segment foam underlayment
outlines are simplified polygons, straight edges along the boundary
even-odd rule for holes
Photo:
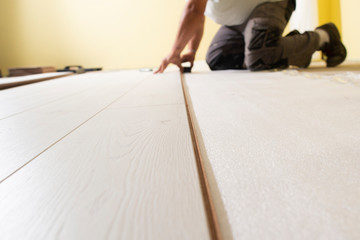
[[[186,74],[185,80],[197,128],[196,132],[200,140],[201,153],[204,157],[211,190],[224,239],[360,239],[360,69],[359,64],[351,67],[342,67],[331,69],[316,66],[307,70],[300,71],[291,69],[280,72],[265,72],[251,73],[247,71],[227,71],[209,72],[203,68],[195,68],[192,74]]]

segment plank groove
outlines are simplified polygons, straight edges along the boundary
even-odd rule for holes
[[[219,221],[216,212],[213,198],[211,192],[207,173],[206,172],[205,167],[207,159],[204,160],[205,156],[202,152],[201,140],[199,140],[200,136],[198,131],[198,126],[196,121],[194,118],[195,114],[194,114],[188,90],[185,85],[184,75],[182,73],[181,80],[188,118],[191,135],[192,140],[194,149],[195,158],[197,163],[197,167],[199,174],[199,179],[202,191],[207,217],[209,229],[211,235],[211,239],[216,240],[222,240],[223,236],[219,225]]]

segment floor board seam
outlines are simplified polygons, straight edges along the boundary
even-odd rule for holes
[[[141,81],[133,87],[131,88],[123,94],[115,99],[107,105],[101,109],[89,118],[77,126],[65,135],[53,143],[38,154],[34,157],[18,168],[10,174],[4,178],[0,180],[0,184],[1,184],[32,162],[37,158],[50,149],[58,143],[64,139],[72,133],[78,129],[92,119],[108,108],[117,101],[121,98],[123,97],[143,83],[146,79],[144,79]]]
[[[223,240],[222,236],[213,201],[211,194],[203,160],[200,153],[200,149],[198,141],[198,138],[194,129],[194,124],[191,112],[189,108],[190,96],[189,98],[188,92],[185,85],[184,74],[180,73],[180,81],[181,81],[185,104],[189,126],[190,131],[192,140],[195,157],[196,163],[198,170],[199,178],[205,207],[205,211],[207,215],[209,229],[210,235],[212,240]]]
[[[140,108],[153,107],[157,107],[172,106],[176,106],[183,105],[186,103],[175,103],[171,104],[163,104],[147,105],[134,106],[126,107],[115,107],[111,109],[129,109]]]
[[[7,119],[21,114],[38,108],[43,107],[50,104],[66,99],[75,95],[80,94],[89,90],[93,88],[88,88],[81,91],[65,96],[58,98],[44,104],[43,104],[29,108],[19,112],[15,113],[12,114],[2,118],[0,118],[0,121],[5,120]]]

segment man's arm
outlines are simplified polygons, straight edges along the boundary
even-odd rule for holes
[[[171,63],[176,65],[182,70],[180,54],[188,43],[189,43],[190,50],[193,46],[195,48],[191,50],[197,50],[201,40],[204,27],[204,13],[207,1],[208,0],[189,0],[186,5],[182,16],[179,28],[174,45],[169,55],[165,58],[163,60],[159,68],[155,73],[162,73],[167,67]]]
[[[188,45],[188,51],[184,54],[181,55],[181,62],[189,62],[191,63],[191,67],[193,67],[193,61],[194,63],[196,53],[198,49],[203,35],[204,29],[205,16],[203,19],[202,23],[196,31],[196,32],[192,38],[191,39]]]

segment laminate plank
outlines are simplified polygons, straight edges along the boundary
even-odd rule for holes
[[[105,84],[109,83],[111,81],[115,83],[124,81],[124,77],[128,81],[137,81],[137,75],[131,73],[137,71],[124,71],[116,74],[112,72],[90,73],[79,75],[70,76],[65,78],[58,79],[55,81],[49,81],[28,85],[18,88],[7,89],[0,92],[0,120],[16,115],[20,113],[58,101],[60,101],[64,99],[89,90],[93,91]]]
[[[68,76],[72,74],[71,72],[59,72],[61,73],[56,72],[52,72],[50,73],[34,74],[32,75],[15,77],[3,78],[0,79],[0,90],[24,85],[34,83],[40,82],[44,81],[63,77]]]
[[[157,77],[146,79],[141,85],[125,96],[119,101],[112,105],[111,108],[115,108],[134,107],[154,105],[184,104],[184,99],[183,92],[179,89],[182,89],[181,81],[179,79],[179,74],[175,74],[172,72],[163,74],[155,76]]]
[[[33,109],[0,121],[0,144],[1,148],[0,161],[0,181],[2,181],[51,146],[117,99],[123,96],[129,91],[134,88],[149,75],[142,75],[135,77],[128,77],[132,73],[126,72],[88,76],[89,79],[93,78],[98,86],[97,88],[91,88],[88,90],[47,104],[48,97],[43,98],[44,102],[35,102],[41,106]],[[73,81],[63,82],[64,85],[62,89],[70,89],[74,85]]]
[[[91,77],[89,82],[84,81],[84,76],[70,76],[66,78],[57,79],[56,81],[48,81],[24,86],[20,88],[13,88],[4,90],[0,92],[0,120],[4,119],[31,109],[65,98],[72,95],[77,94],[90,88],[97,86],[92,83],[93,82]],[[67,86],[71,84],[71,88]]]
[[[192,113],[196,122],[196,133],[201,141],[201,152],[206,163],[206,169],[221,229],[225,239],[360,239],[360,167],[359,163],[360,147],[360,91],[357,78],[353,76],[349,81],[343,81],[349,73],[345,72],[330,77],[313,71],[311,75],[295,71],[251,73],[246,71],[221,71],[212,73],[198,72],[186,76],[187,91],[190,96]]]
[[[161,101],[164,106],[156,106],[147,100],[145,107],[142,98],[147,99],[149,94],[140,90],[138,106],[126,108],[120,103],[123,99],[131,106],[133,102],[126,98],[120,98],[114,103],[87,121],[70,134],[39,156],[32,162],[0,185],[0,235],[5,239],[205,239],[210,239],[206,218],[185,108],[184,104],[172,103],[172,96],[168,96],[169,102]],[[140,83],[149,86],[148,91],[161,94],[162,89],[147,83],[148,78]],[[176,93],[182,90],[175,83],[170,91]],[[159,75],[150,77],[156,82]],[[123,106],[120,108],[111,108],[112,105]],[[134,88],[129,95],[138,89]],[[181,80],[173,78],[173,82]],[[133,94],[134,102],[137,97]]]

